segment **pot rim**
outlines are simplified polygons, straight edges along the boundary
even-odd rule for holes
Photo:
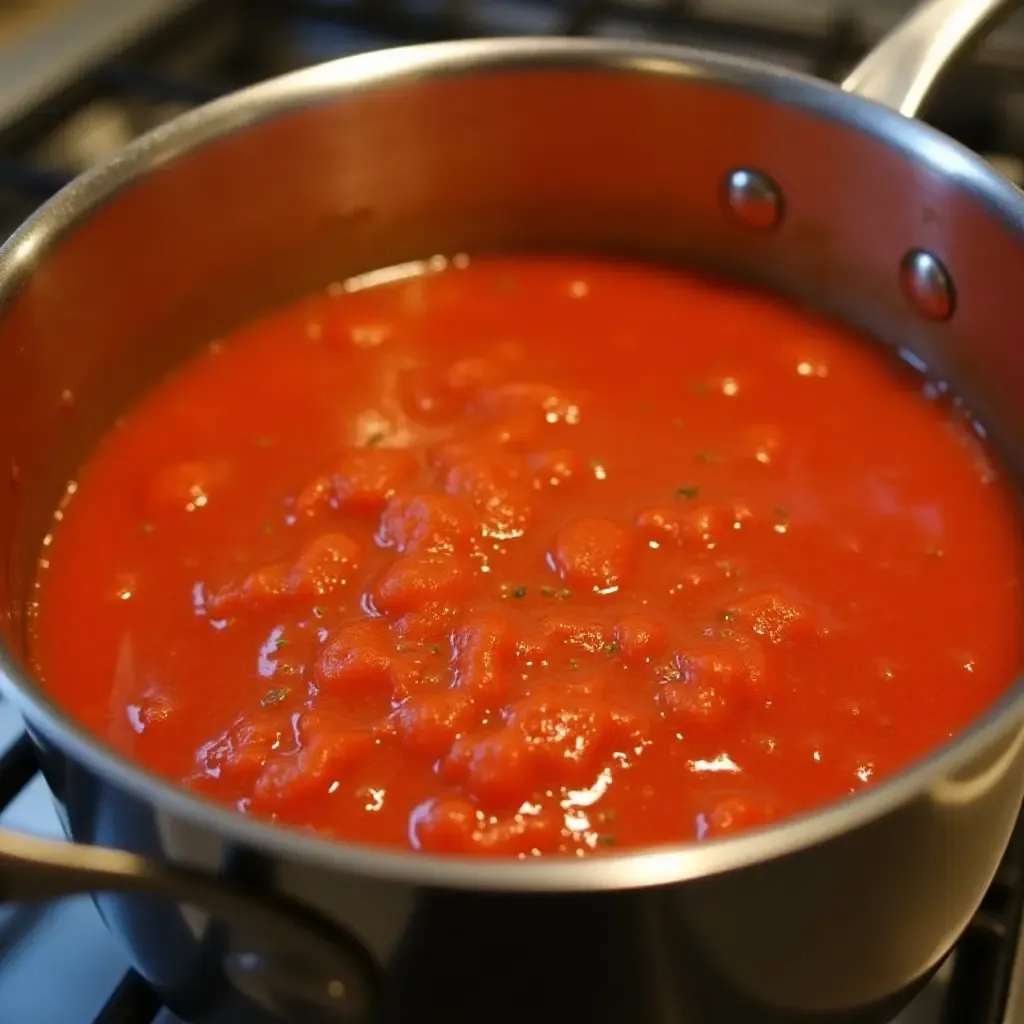
[[[82,175],[42,206],[0,249],[0,318],[49,251],[69,232],[141,178],[202,145],[286,113],[328,102],[342,102],[347,94],[438,76],[559,69],[662,76],[751,92],[828,119],[838,119],[896,149],[974,194],[1009,230],[1024,231],[1024,201],[1013,185],[969,150],[930,127],[822,81],[763,63],[680,46],[638,42],[530,37],[446,42],[403,47],[348,57],[276,78],[228,95],[165,123]],[[926,757],[858,795],[735,837],[664,845],[590,858],[541,858],[529,861],[455,858],[400,851],[312,836],[256,819],[212,803],[145,769],[87,732],[53,702],[11,651],[0,643],[0,689],[51,742],[76,761],[145,802],[228,840],[291,860],[382,879],[429,886],[500,891],[587,891],[618,890],[681,882],[746,867],[815,846],[880,817],[917,796],[1004,737],[1024,720],[1024,677],[1019,677],[984,716]]]

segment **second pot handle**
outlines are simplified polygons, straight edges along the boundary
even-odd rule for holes
[[[239,986],[263,1003],[303,1021],[323,1018],[341,1022],[362,1022],[368,1017],[376,996],[377,978],[374,962],[361,943],[325,918],[288,899],[198,871],[142,857],[127,851],[45,840],[0,827],[0,901],[34,902],[93,892],[130,893],[161,897],[202,908],[243,934],[251,945],[227,950],[225,970]]]
[[[915,117],[933,86],[955,57],[961,54],[989,28],[997,18],[1008,13],[1014,5],[1010,0],[922,0],[856,67],[841,84],[842,89],[893,108],[908,117]]]

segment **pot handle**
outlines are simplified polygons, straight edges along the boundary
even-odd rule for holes
[[[371,957],[361,943],[322,916],[281,896],[252,890],[236,881],[146,858],[124,851],[41,839],[0,828],[0,901],[33,902],[95,892],[128,893],[155,896],[202,908],[246,935],[247,948],[238,948],[230,941],[224,963],[226,972],[237,985],[264,1005],[295,1020],[364,1021],[370,1012],[376,994],[376,970]],[[251,948],[266,937],[266,948]]]
[[[907,117],[915,117],[933,86],[952,61],[960,55],[990,27],[997,18],[1008,13],[1013,5],[1009,0],[922,0],[855,68],[841,84],[842,89],[893,108]]]

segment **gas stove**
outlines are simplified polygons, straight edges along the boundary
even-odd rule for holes
[[[392,45],[469,36],[573,34],[683,42],[771,60],[793,69],[837,80],[913,4],[910,0],[714,0],[0,0],[0,240],[67,180],[146,130],[225,91],[333,57]],[[75,899],[47,907],[0,905],[0,1020],[29,1024],[175,1024],[175,1018],[127,963],[89,900]],[[1024,944],[1021,939],[1024,892],[1024,818],[983,906],[932,983],[895,1024],[1024,1024]],[[1024,12],[1004,25],[935,95],[924,118],[986,156],[1016,183],[1024,185]],[[62,831],[15,710],[0,701],[0,825],[60,839]]]

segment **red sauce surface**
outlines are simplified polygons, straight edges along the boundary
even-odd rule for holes
[[[951,737],[1004,691],[1021,663],[1020,525],[1015,502],[961,411],[934,385],[836,327],[769,298],[664,268],[593,260],[524,258],[457,260],[445,270],[372,287],[336,287],[267,317],[218,342],[145,397],[86,464],[43,555],[35,636],[35,664],[49,689],[90,729],[152,769],[242,811],[340,838],[432,851],[501,855],[575,854],[723,834],[821,805],[872,784]]]

